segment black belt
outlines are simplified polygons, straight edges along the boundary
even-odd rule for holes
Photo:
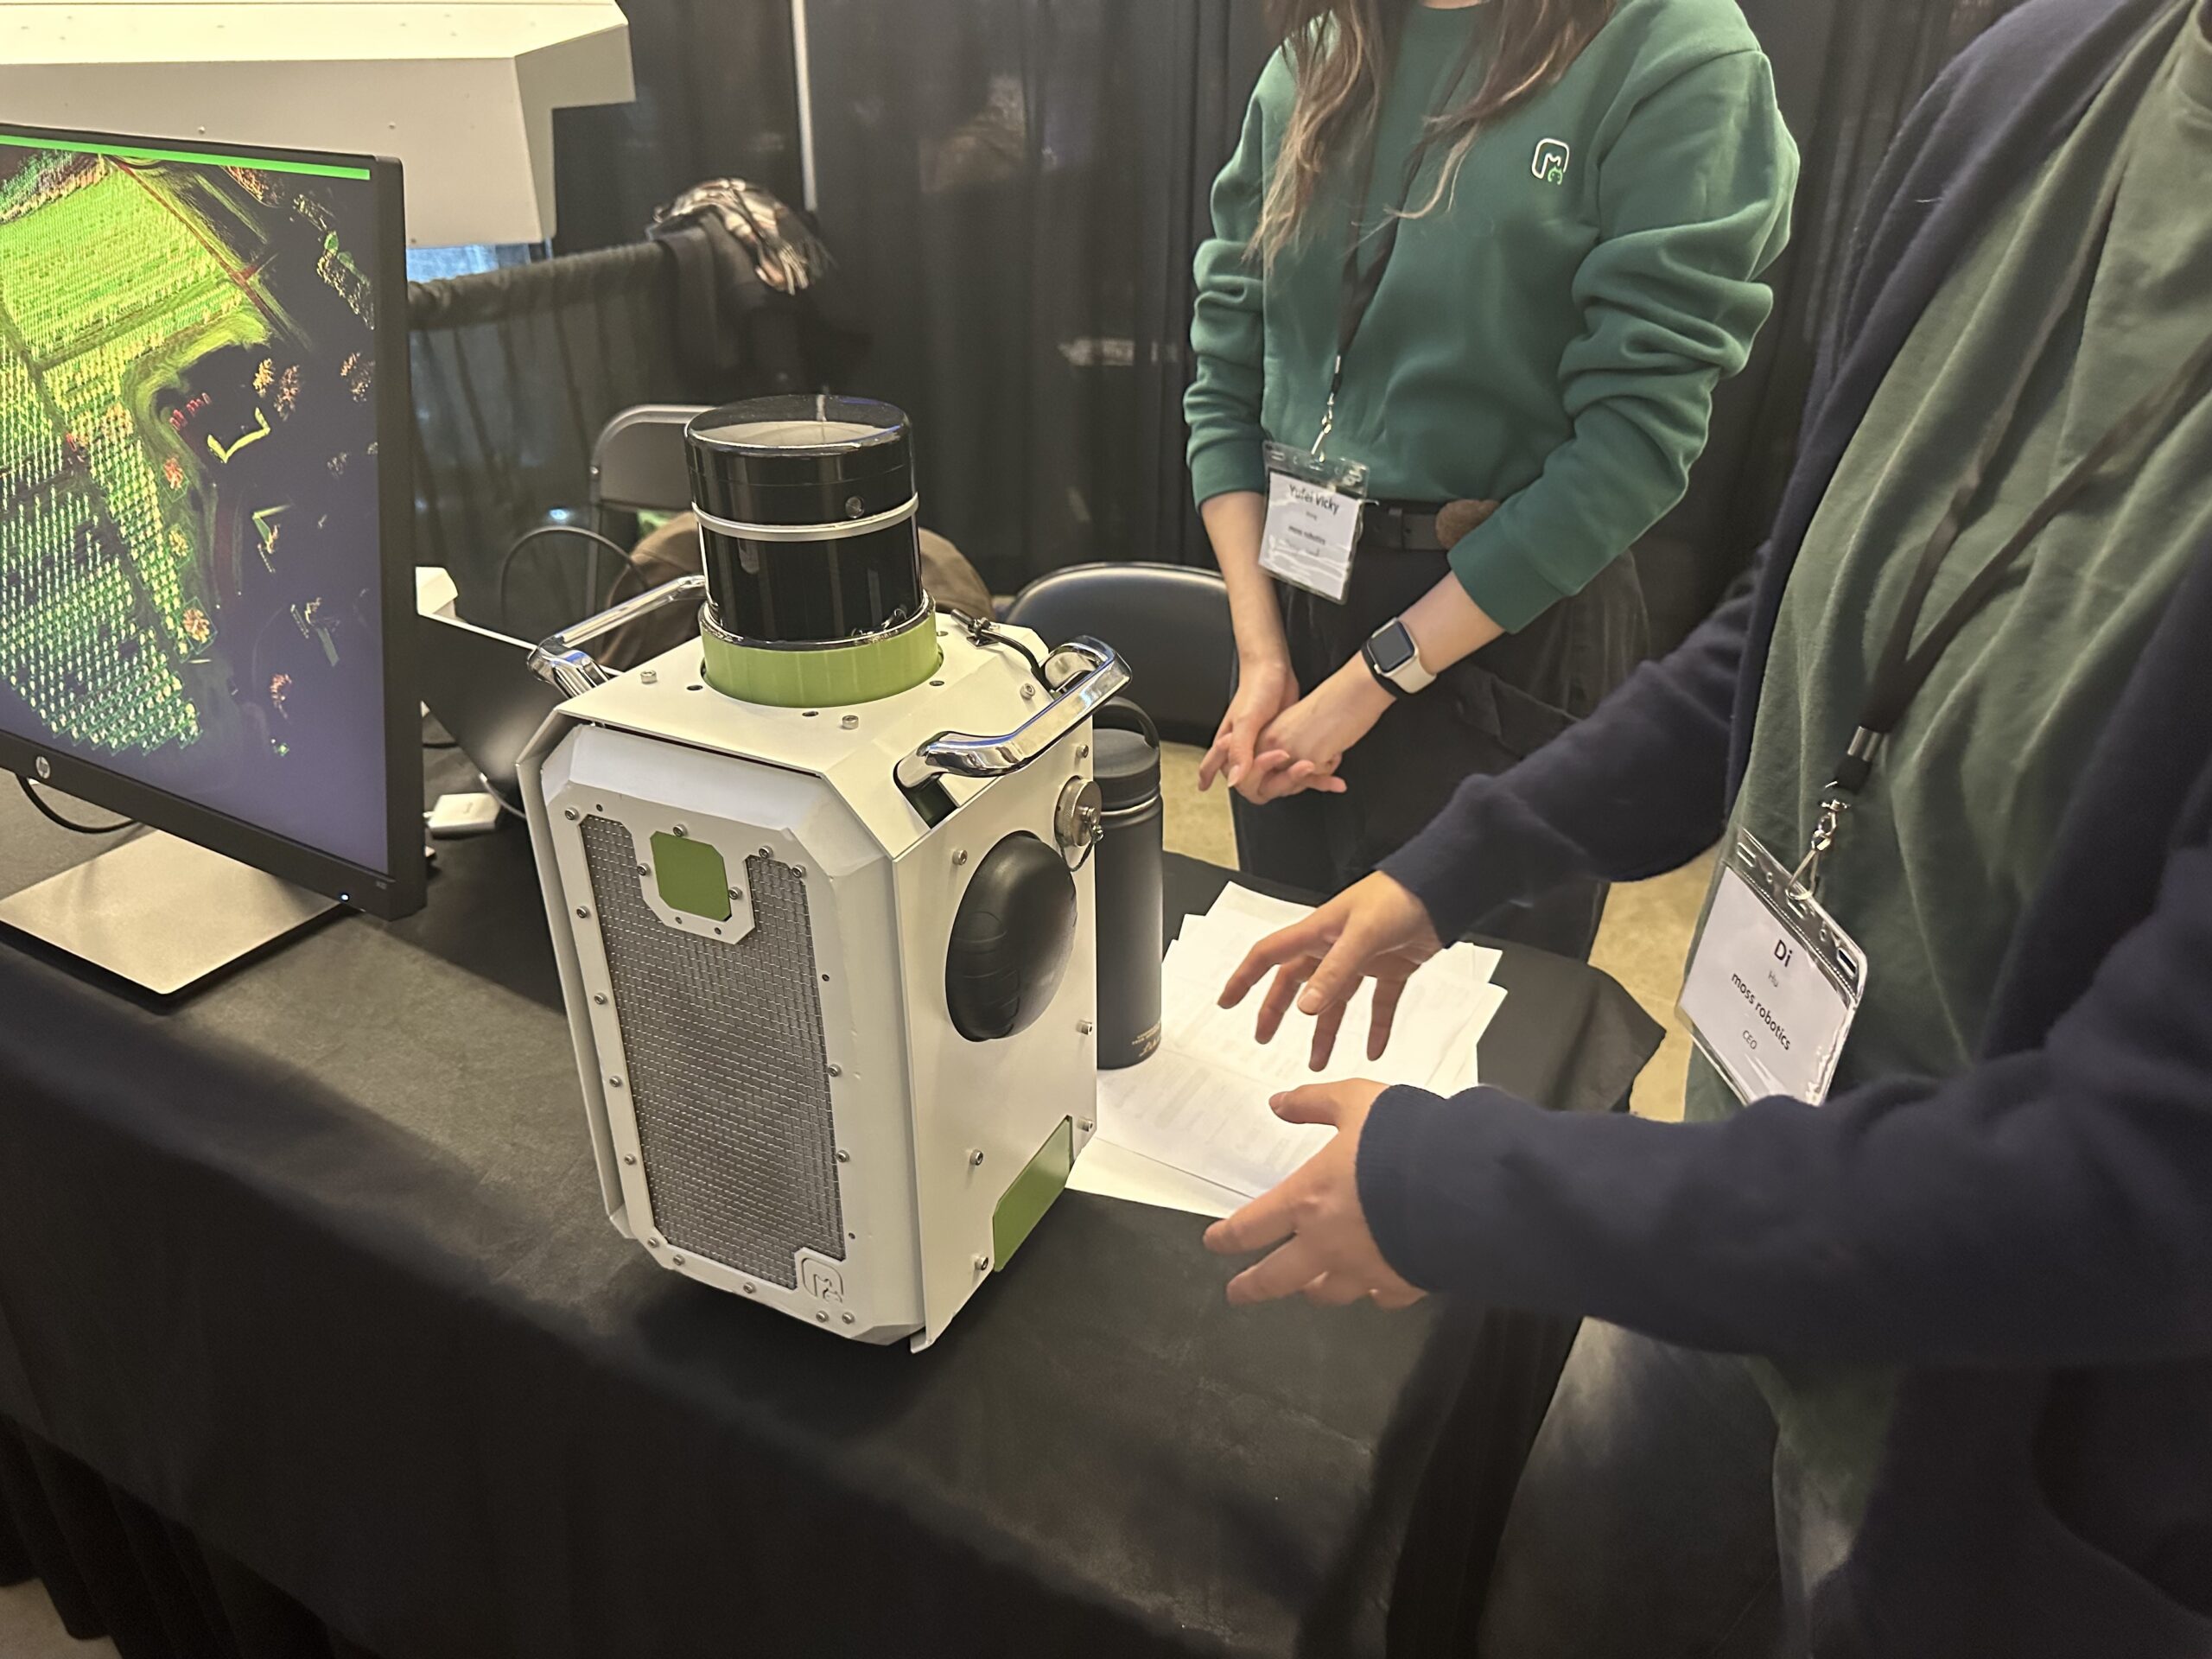
[[[1373,550],[1440,553],[1446,550],[1437,531],[1438,509],[1433,506],[1369,502],[1363,513],[1359,544],[1362,550]]]

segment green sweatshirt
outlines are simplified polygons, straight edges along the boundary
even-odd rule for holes
[[[1471,595],[1498,625],[1515,631],[1585,585],[1679,501],[1707,435],[1713,390],[1741,368],[1772,301],[1758,278],[1786,244],[1797,152],[1776,109],[1770,67],[1733,0],[1621,0],[1614,16],[1560,82],[1479,135],[1446,203],[1402,224],[1395,255],[1347,360],[1327,454],[1367,465],[1372,498],[1414,502],[1497,498],[1503,507],[1451,550],[1451,563]],[[1338,157],[1293,244],[1265,276],[1246,250],[1294,97],[1287,54],[1277,54],[1258,81],[1237,149],[1212,192],[1215,236],[1199,249],[1192,339],[1198,369],[1185,403],[1196,499],[1265,487],[1262,442],[1310,447],[1319,428],[1332,363],[1357,157]],[[1424,118],[1468,95],[1479,76],[1495,6],[1433,10],[1408,2],[1405,33],[1382,116],[1364,225],[1376,226],[1396,202]],[[1426,201],[1442,163],[1434,154],[1413,182],[1411,205]]]

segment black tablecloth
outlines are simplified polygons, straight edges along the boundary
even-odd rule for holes
[[[1467,1552],[1466,1491],[1488,1424],[1520,1436],[1530,1403],[1472,1358],[1497,1329],[1473,1307],[1230,1310],[1193,1217],[1071,1193],[930,1353],[851,1345],[660,1270],[603,1218],[526,839],[516,830],[444,846],[428,911],[394,926],[347,916],[164,1011],[86,979],[31,947],[0,948],[0,1582],[70,1541],[57,1487],[105,1482],[124,1517],[99,1546],[151,1575],[166,1642],[118,1630],[127,1656],[291,1651],[296,1620],[389,1659],[821,1654],[1370,1654],[1407,1649],[1440,1630]],[[1622,1096],[1656,1032],[1617,986],[1580,966],[1510,951],[1498,974],[1512,992],[1484,1048],[1484,1075],[1557,1105],[1599,1109]],[[10,800],[0,810],[0,890],[89,854]],[[1199,905],[1221,873],[1177,861],[1171,900]],[[1520,1357],[1556,1365],[1556,1327]]]

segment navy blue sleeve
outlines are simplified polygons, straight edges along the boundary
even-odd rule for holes
[[[1443,938],[1457,937],[1484,914],[1580,875],[1632,880],[1677,868],[1713,845],[1726,824],[1732,709],[1752,605],[1748,593],[1722,606],[1667,658],[1643,664],[1586,718],[1503,775],[1471,777],[1427,828],[1381,866],[1421,899]]]
[[[1597,1316],[1675,1343],[1719,1351],[1945,1365],[2013,1363],[2063,1366],[2157,1362],[2212,1350],[2212,1217],[2202,1173],[2212,1168],[2212,846],[2173,855],[2154,912],[2105,958],[2090,988],[2035,1050],[1978,1065],[1954,1080],[1888,1079],[1812,1107],[1787,1098],[1760,1101],[1721,1123],[1688,1125],[1548,1112],[1491,1090],[1447,1099],[1404,1089],[1381,1096],[1363,1130],[1357,1180],[1369,1222],[1387,1258],[1414,1283],[1516,1307]]]

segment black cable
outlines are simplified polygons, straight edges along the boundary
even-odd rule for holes
[[[65,817],[52,807],[35,789],[30,779],[18,774],[18,782],[23,794],[37,811],[52,823],[63,829],[75,833],[97,836],[117,833],[137,826],[139,821],[126,817],[105,827],[81,823]]]
[[[503,627],[512,627],[507,608],[507,594],[512,563],[523,548],[536,538],[551,535],[569,535],[578,537],[613,551],[626,564],[635,568],[632,551],[602,533],[581,525],[563,524],[547,524],[525,531],[509,545],[499,564],[495,592],[495,609]]]
[[[963,613],[954,611],[967,626],[972,636],[980,642],[1001,645],[1014,651],[1028,664],[1038,683],[1049,692],[1055,690],[1047,676],[1044,661],[1013,635],[1001,630],[995,623],[977,618],[969,618]]]

